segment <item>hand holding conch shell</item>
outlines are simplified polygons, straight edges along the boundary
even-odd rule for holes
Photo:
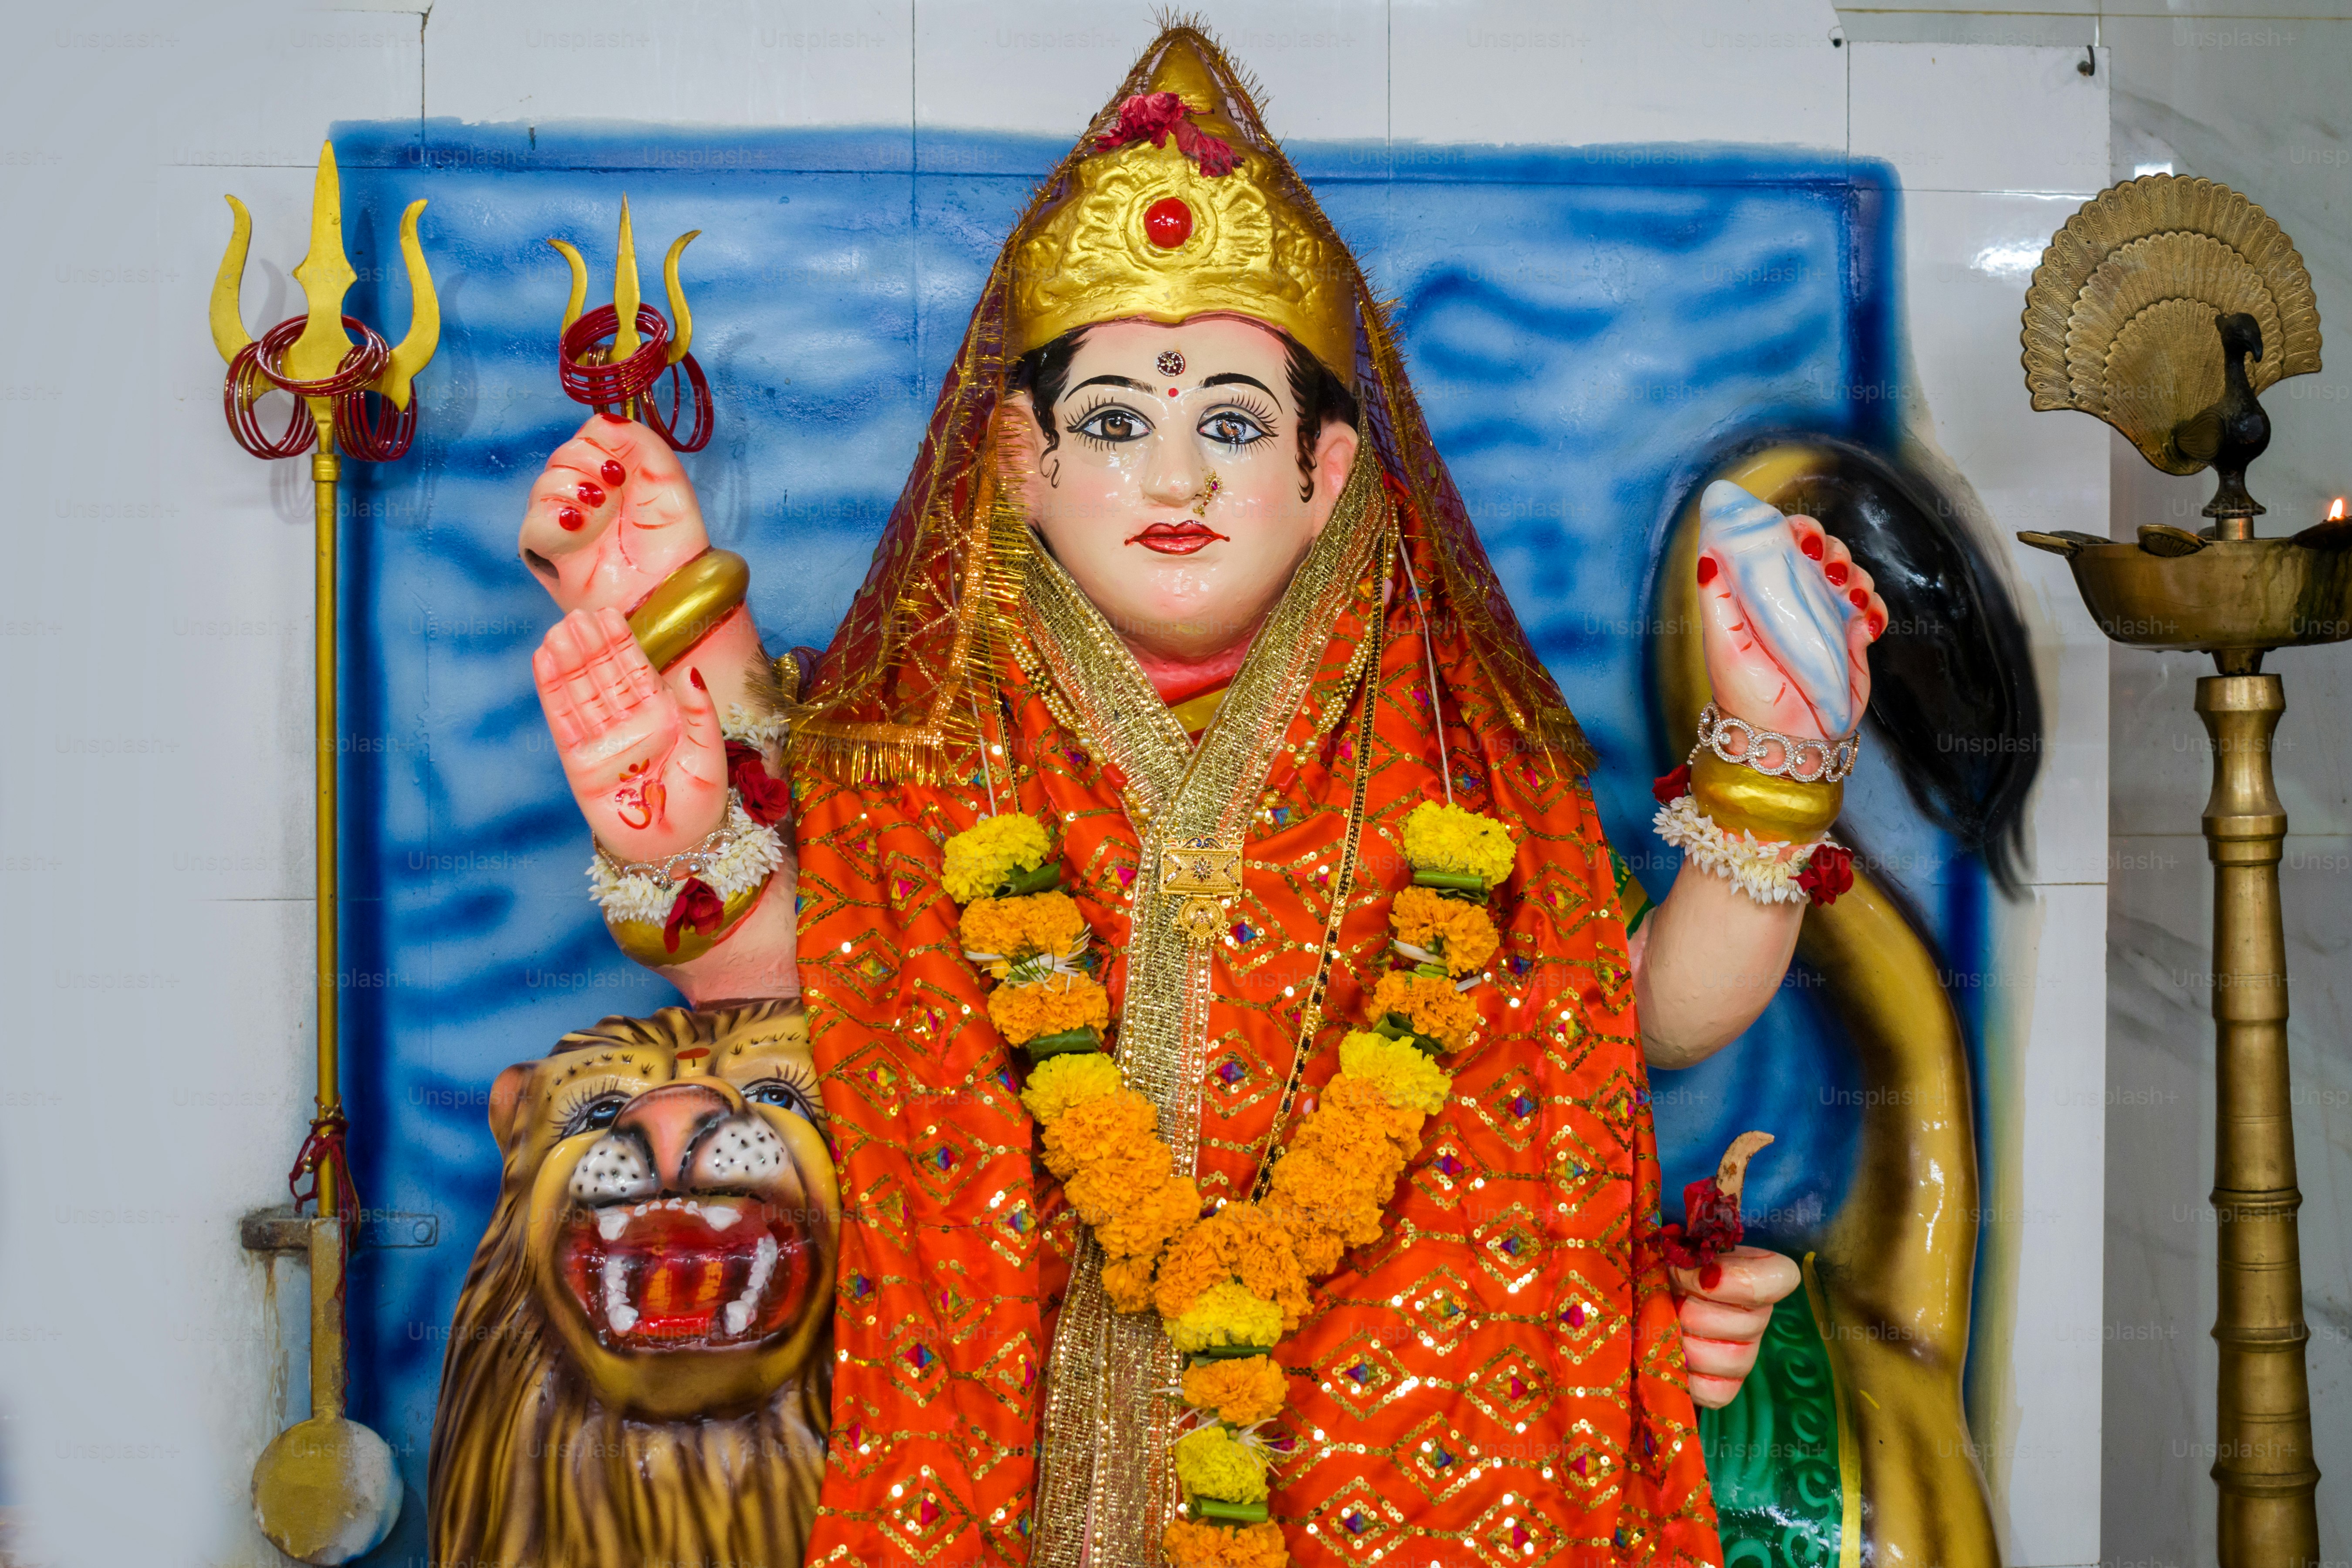
[[[1697,574],[1706,662],[1716,701],[1727,714],[1776,732],[1834,742],[1853,732],[1867,705],[1871,688],[1866,648],[1884,630],[1889,617],[1869,574],[1811,517],[1788,516],[1727,480],[1711,483],[1702,494]]]

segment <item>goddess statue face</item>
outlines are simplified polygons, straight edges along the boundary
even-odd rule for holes
[[[1130,320],[1086,329],[1064,365],[1049,364],[1032,388],[1012,395],[1001,436],[1012,447],[1007,469],[1021,477],[1029,516],[1055,558],[1148,667],[1198,665],[1240,650],[1276,604],[1331,513],[1360,441],[1350,425],[1300,404],[1313,393],[1294,381],[1294,354],[1280,333],[1250,319],[1223,315],[1197,317],[1174,326]],[[1303,446],[1298,436],[1303,416],[1318,425]]]

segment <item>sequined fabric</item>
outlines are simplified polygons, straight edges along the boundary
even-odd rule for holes
[[[1388,1239],[1351,1255],[1276,1357],[1292,1376],[1289,1442],[1272,1507],[1301,1563],[1519,1565],[1717,1561],[1714,1523],[1655,1226],[1659,1185],[1622,919],[1588,789],[1523,738],[1444,596],[1444,576],[1409,488],[1383,476],[1386,500],[1360,526],[1390,528],[1428,591],[1455,797],[1520,832],[1518,864],[1496,908],[1505,943],[1479,998],[1486,1026],[1451,1066],[1456,1089],[1390,1206]],[[849,1208],[841,1260],[832,1450],[810,1562],[938,1567],[1031,1561],[1042,1450],[1104,1440],[1090,1426],[1048,1427],[1045,1376],[1079,1239],[1015,1096],[1021,1069],[987,1025],[982,980],[961,955],[939,873],[941,842],[992,810],[978,749],[930,784],[801,783],[801,955],[810,1020]],[[1269,773],[1245,782],[1243,886],[1213,947],[1196,1083],[1198,1175],[1212,1198],[1246,1194],[1266,1153],[1336,1068],[1337,1042],[1385,963],[1387,904],[1410,876],[1397,842],[1403,814],[1443,793],[1420,609],[1390,548],[1351,583],[1294,707],[1217,721],[1278,722]],[[1058,835],[1065,875],[1106,950],[1115,1016],[1124,1005],[1139,922],[1156,919],[1130,772],[1112,762],[1111,721],[1017,622],[992,647],[997,702],[978,716],[1003,809],[1034,813]],[[1338,900],[1326,1015],[1287,1100],[1299,1022]],[[1356,874],[1342,882],[1340,852],[1360,777],[1364,805]],[[1087,1562],[1127,1568],[1124,1552],[1097,1542]],[[1166,1508],[1146,1477],[1126,1505]]]

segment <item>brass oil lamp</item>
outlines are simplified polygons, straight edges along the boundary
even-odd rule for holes
[[[2149,522],[2130,543],[2073,531],[2020,533],[2022,542],[2065,556],[2087,607],[2108,637],[2134,647],[2210,654],[2218,673],[2200,679],[2194,706],[2212,742],[2213,783],[2201,821],[2215,874],[2210,1004],[2218,1037],[2214,1209],[2218,1232],[2218,1557],[2224,1568],[2296,1568],[2320,1561],[2297,1226],[2299,1204],[2291,1110],[2286,970],[2278,872],[2288,821],[2274,787],[2271,742],[2284,705],[2282,677],[2261,668],[2271,649],[2339,641],[2352,634],[2352,526],[2338,516],[2288,538],[2259,538],[2244,470],[2267,445],[2270,428],[2255,395],[2284,377],[2320,369],[2318,314],[2305,264],[2277,224],[2238,193],[2208,181],[2155,174],[2116,185],[2084,205],[2052,240],[2032,281],[2023,318],[2024,366],[2034,408],[2089,411],[2116,426],[2159,469],[2185,476],[2210,465],[2221,479],[2200,531]]]

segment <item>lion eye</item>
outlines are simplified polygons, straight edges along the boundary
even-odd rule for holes
[[[627,1102],[627,1097],[620,1094],[607,1094],[597,1098],[572,1113],[565,1124],[564,1136],[572,1136],[588,1131],[599,1131],[610,1128],[615,1121]]]
[[[805,1093],[782,1079],[769,1079],[746,1085],[742,1090],[745,1099],[753,1103],[788,1110],[806,1120],[814,1120],[815,1110]]]

